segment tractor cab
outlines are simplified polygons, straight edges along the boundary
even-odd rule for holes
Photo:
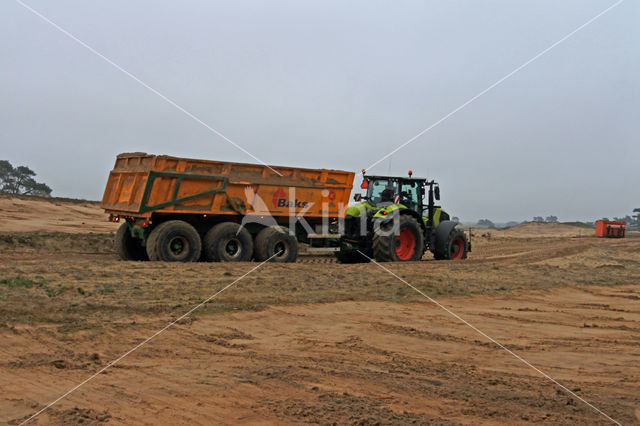
[[[378,206],[382,207],[391,204],[402,204],[414,211],[420,211],[424,194],[424,179],[410,179],[394,177],[371,176],[364,179],[363,185],[367,190],[365,198],[372,206]]]

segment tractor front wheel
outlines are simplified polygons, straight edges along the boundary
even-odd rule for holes
[[[453,227],[446,238],[441,238],[436,240],[436,244],[434,252],[434,257],[439,260],[462,260],[467,258],[468,250],[468,240],[463,230],[457,227]]]
[[[418,222],[414,217],[407,215],[401,215],[399,221],[397,232],[393,232],[393,221],[381,226],[375,232],[373,238],[373,254],[376,260],[381,262],[394,261],[416,261],[420,260],[424,252],[424,237],[422,229]]]

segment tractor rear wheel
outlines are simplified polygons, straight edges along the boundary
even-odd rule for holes
[[[399,221],[398,233],[392,232],[393,222],[383,225],[374,233],[373,240],[373,254],[376,260],[381,262],[394,261],[417,261],[421,259],[424,249],[424,237],[422,229],[418,222],[414,217],[407,215],[401,215]]]
[[[462,260],[467,258],[468,250],[468,241],[466,235],[463,230],[458,227],[451,229],[451,230],[446,238],[436,240],[434,253],[434,257],[439,260]]]
[[[255,256],[257,261],[266,261],[268,258],[272,262],[288,263],[296,261],[298,254],[298,243],[295,237],[289,234],[285,228],[272,226],[262,229],[257,235],[255,241]]]
[[[147,252],[150,259],[154,261],[181,262],[191,262],[196,261],[200,258],[201,250],[201,240],[199,234],[193,226],[186,222],[179,220],[171,220],[162,223],[152,230],[147,241]]]
[[[123,260],[145,261],[149,259],[145,247],[142,246],[141,240],[132,236],[129,227],[128,223],[123,223],[117,230],[114,240],[115,249],[119,257]]]
[[[206,261],[250,261],[253,255],[253,241],[249,232],[238,224],[233,222],[223,222],[212,227],[206,234],[203,241],[203,249]]]

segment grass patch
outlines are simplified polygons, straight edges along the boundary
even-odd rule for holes
[[[9,289],[18,288],[24,288],[28,289],[34,287],[40,288],[44,286],[48,282],[40,277],[36,280],[19,276],[11,278],[3,279],[0,280],[0,285],[6,285]]]
[[[56,297],[64,293],[64,292],[69,288],[61,285],[59,285],[55,288],[49,287],[44,287],[44,290],[48,297]]]
[[[38,289],[43,290],[48,297],[57,297],[69,289],[69,288],[60,284],[55,287],[48,287],[49,281],[40,276],[39,276],[34,279],[20,276],[9,278],[0,280],[0,285],[4,285],[9,289]]]
[[[100,294],[104,295],[109,294],[113,294],[115,293],[115,289],[112,287],[105,287],[100,290],[99,291]]]

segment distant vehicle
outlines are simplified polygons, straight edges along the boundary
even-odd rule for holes
[[[119,256],[125,260],[181,261],[257,261],[295,262],[298,255],[298,243],[308,243],[310,252],[334,252],[340,262],[368,261],[370,256],[380,261],[402,261],[419,260],[427,249],[431,249],[437,259],[464,259],[471,247],[463,231],[434,201],[439,199],[439,188],[435,182],[407,177],[364,176],[363,187],[367,189],[365,196],[356,193],[358,204],[347,207],[354,177],[354,172],[322,169],[311,169],[192,159],[151,155],[144,153],[119,154],[108,180],[101,205],[114,222],[123,222],[116,234],[115,243]]]
[[[614,238],[624,238],[626,230],[627,221],[619,221],[597,220],[595,233],[597,237]]]

